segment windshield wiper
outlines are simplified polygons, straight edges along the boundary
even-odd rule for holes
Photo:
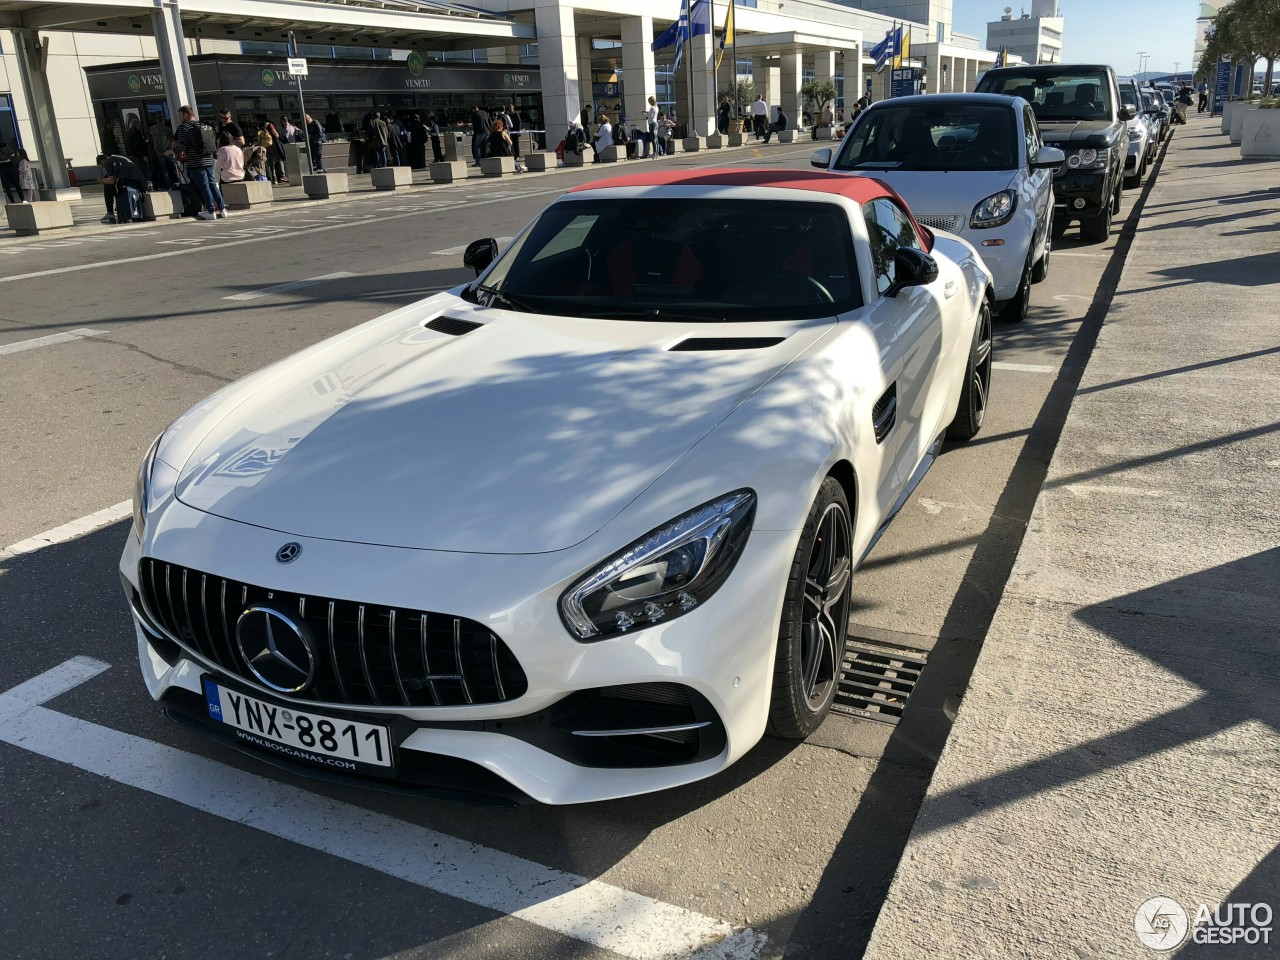
[[[473,283],[470,288],[473,292],[477,291],[489,294],[491,301],[499,302],[516,311],[534,313],[539,312],[528,304],[487,284]]]

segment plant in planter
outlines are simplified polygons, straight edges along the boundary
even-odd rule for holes
[[[802,86],[800,92],[804,101],[813,105],[815,135],[817,139],[819,129],[824,126],[821,122],[822,115],[828,106],[834,103],[839,91],[833,81],[825,79],[816,79],[807,82]]]
[[[739,118],[745,117],[750,115],[751,106],[757,95],[755,84],[751,79],[738,78],[735,84],[727,86],[719,91],[717,100],[727,98],[735,108],[734,115]],[[736,130],[734,124],[731,120],[730,132],[742,132],[739,125]]]

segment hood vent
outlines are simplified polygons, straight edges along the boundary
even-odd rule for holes
[[[446,316],[440,316],[425,324],[426,328],[452,336],[461,336],[471,332],[483,326],[484,324],[472,321]]]
[[[722,338],[686,338],[668,349],[672,352],[692,352],[763,349],[774,346],[784,341],[785,337],[724,337]]]

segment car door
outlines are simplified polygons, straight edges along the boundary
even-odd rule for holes
[[[945,385],[939,381],[943,339],[941,303],[945,280],[941,275],[933,284],[907,287],[892,298],[886,295],[895,279],[894,255],[903,246],[923,249],[914,225],[904,211],[890,198],[878,198],[862,205],[871,246],[876,288],[871,318],[878,330],[877,337],[887,344],[884,368],[894,394],[894,418],[889,437],[896,446],[892,453],[896,488],[901,491],[932,441],[938,413],[929,405],[930,398],[938,405],[937,391],[945,391]]]

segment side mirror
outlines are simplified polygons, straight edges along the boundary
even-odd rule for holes
[[[1136,119],[1137,115],[1136,107],[1125,105],[1120,108],[1119,116],[1121,120],[1127,121]]]
[[[895,256],[895,281],[886,292],[886,296],[894,297],[906,287],[918,285],[926,285],[936,280],[939,274],[937,262],[929,255],[912,247],[897,249]]]
[[[478,277],[496,258],[499,250],[496,238],[485,238],[474,241],[467,246],[463,256],[464,265],[473,269]]]
[[[1031,165],[1033,169],[1057,169],[1065,163],[1065,153],[1059,148],[1048,146],[1041,146],[1038,150],[1033,162]]]
[[[815,151],[811,156],[811,166],[824,170],[829,168],[832,160],[832,152],[831,148],[822,148]]]

